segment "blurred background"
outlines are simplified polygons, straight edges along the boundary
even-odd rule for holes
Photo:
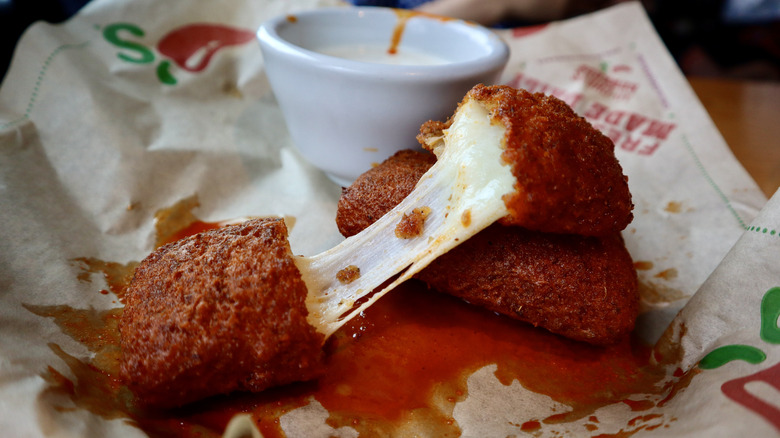
[[[780,0],[642,0],[656,29],[684,73],[691,76],[780,81]],[[409,8],[418,8],[429,12],[469,19],[488,26],[501,27],[514,27],[537,24],[552,20],[567,18],[609,6],[624,0],[350,0],[352,4]],[[43,20],[52,23],[63,22],[81,9],[89,0],[0,0],[0,78],[5,76],[16,43],[23,32],[32,22]]]
[[[0,79],[4,78],[10,62],[17,41],[26,28],[35,21],[42,20],[52,23],[60,23],[73,15],[85,5],[90,0],[0,0]]]

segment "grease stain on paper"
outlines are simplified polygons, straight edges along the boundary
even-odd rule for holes
[[[658,278],[666,280],[670,280],[674,279],[678,277],[678,273],[677,269],[673,268],[669,268],[662,271],[661,271],[653,276],[656,278]]]
[[[634,268],[639,271],[648,271],[653,269],[655,264],[651,261],[635,261],[634,264]]]
[[[695,211],[693,207],[685,207],[684,203],[680,201],[669,201],[666,205],[663,210],[667,213],[675,214],[684,213],[689,213]]]
[[[680,202],[673,201],[669,201],[664,209],[664,211],[668,212],[669,213],[680,213],[682,210],[682,203]]]
[[[646,260],[634,261],[634,267],[637,271],[639,275],[639,292],[641,301],[642,311],[666,305],[670,303],[690,298],[690,296],[679,289],[675,288],[668,284],[679,276],[679,271],[675,268],[667,268],[654,273],[650,271],[656,270],[656,263]]]
[[[639,292],[641,301],[641,305],[649,307],[657,307],[681,300],[690,298],[691,297],[680,290],[663,283],[640,278],[639,283]]]

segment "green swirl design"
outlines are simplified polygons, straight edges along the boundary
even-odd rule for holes
[[[712,369],[717,368],[729,362],[736,360],[742,360],[752,364],[756,364],[762,362],[766,359],[766,354],[761,350],[753,346],[736,344],[719,347],[712,351],[703,358],[699,363],[699,367],[703,369]]]

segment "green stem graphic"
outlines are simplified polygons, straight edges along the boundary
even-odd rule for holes
[[[699,367],[703,369],[712,369],[717,368],[729,362],[736,360],[742,360],[752,364],[760,363],[766,359],[766,354],[761,350],[755,347],[746,345],[734,344],[720,347],[712,351],[703,358],[699,363]]]
[[[177,79],[174,77],[170,71],[171,63],[169,60],[163,60],[158,66],[156,70],[157,76],[160,81],[165,84],[170,85],[174,85],[177,83]]]

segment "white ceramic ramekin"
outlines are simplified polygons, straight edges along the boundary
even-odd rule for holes
[[[293,143],[307,160],[325,172],[336,183],[347,186],[359,175],[400,149],[417,147],[416,136],[421,124],[428,120],[444,120],[451,115],[467,91],[477,83],[491,84],[498,80],[509,56],[507,45],[490,30],[475,24],[459,20],[412,13],[408,11],[374,7],[338,7],[312,10],[275,18],[263,23],[257,32],[269,81],[285,118]],[[400,54],[409,51],[420,52],[444,59],[445,63],[433,65],[393,65],[355,60],[323,54],[327,49],[344,45],[356,47],[356,53],[364,47],[385,47]]]

